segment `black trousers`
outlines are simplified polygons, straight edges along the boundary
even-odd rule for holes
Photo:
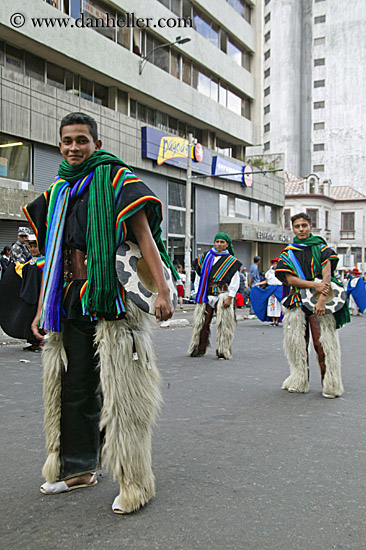
[[[97,322],[66,320],[64,325],[63,342],[68,361],[67,371],[62,374],[61,407],[61,439],[60,456],[61,464],[60,479],[63,480],[83,473],[100,470],[100,459],[101,435],[99,429],[99,423],[102,404],[102,397],[100,387],[100,377],[97,357],[95,356],[96,350],[93,340]]]

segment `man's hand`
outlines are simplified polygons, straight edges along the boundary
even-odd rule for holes
[[[170,296],[169,290],[163,293],[159,293],[156,299],[155,306],[155,315],[158,322],[167,320],[171,318],[174,312],[173,305]]]
[[[223,307],[226,308],[230,307],[230,306],[232,302],[232,298],[231,296],[227,296],[223,303]]]
[[[321,295],[318,300],[313,309],[313,311],[316,315],[321,316],[325,315],[325,297],[322,295]]]
[[[326,296],[328,295],[330,288],[330,284],[323,281],[321,282],[315,282],[314,280],[313,287],[313,288],[323,295]]]
[[[47,331],[44,330],[39,328],[38,325],[40,319],[41,313],[40,311],[37,311],[37,313],[31,324],[31,329],[34,335],[37,339],[42,340]]]

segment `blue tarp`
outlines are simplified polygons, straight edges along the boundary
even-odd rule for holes
[[[352,279],[349,280],[347,288],[347,295],[353,294],[352,295],[358,307],[362,314],[366,308],[366,286],[364,281],[360,276],[356,285],[353,289],[350,284]]]
[[[258,318],[264,322],[273,320],[267,316],[267,303],[270,296],[274,294],[277,299],[281,302],[283,295],[283,285],[268,285],[268,287],[264,289],[258,286],[251,287],[250,297],[250,301],[252,305],[254,311]]]

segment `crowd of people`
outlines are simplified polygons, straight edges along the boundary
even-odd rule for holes
[[[364,312],[366,305],[365,283],[356,268],[348,274],[347,299],[337,299],[344,287],[337,277],[337,255],[322,238],[311,234],[311,220],[305,212],[291,217],[294,241],[270,261],[267,271],[260,272],[261,257],[255,256],[248,272],[236,256],[231,238],[226,232],[219,232],[213,238],[212,247],[194,260],[192,273],[186,273],[179,262],[172,263],[161,238],[161,202],[121,159],[103,150],[95,119],[82,113],[70,113],[61,120],[59,149],[63,158],[54,182],[46,192],[23,209],[32,229],[19,226],[17,242],[3,249],[0,262],[3,284],[11,272],[22,278],[21,293],[25,300],[35,307],[30,327],[34,337],[29,342],[31,351],[40,350],[48,333],[42,353],[47,457],[42,471],[45,481],[39,489],[47,496],[96,485],[103,460],[119,484],[119,492],[112,504],[114,514],[128,514],[145,505],[155,493],[155,481],[151,465],[151,443],[152,427],[161,404],[160,381],[151,339],[152,316],[143,309],[140,297],[132,292],[128,295],[117,277],[116,258],[121,246],[138,246],[157,289],[153,315],[158,322],[172,318],[174,310],[166,275],[168,269],[176,282],[179,307],[184,307],[186,277],[190,276],[191,292],[187,299],[196,303],[188,355],[197,361],[207,353],[212,319],[216,315],[216,358],[231,360],[236,320],[235,307],[249,307],[249,319],[257,318],[276,327],[284,325],[284,349],[291,372],[281,387],[291,393],[307,393],[309,385],[308,346],[311,333],[321,372],[322,394],[325,398],[335,398],[343,394],[338,328],[350,321],[348,301],[354,316]]]

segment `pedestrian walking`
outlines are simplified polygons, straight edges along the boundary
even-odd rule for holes
[[[253,284],[255,284],[261,282],[261,279],[259,271],[259,265],[261,260],[260,256],[255,256],[253,259],[253,264],[250,266],[248,278],[248,294],[250,298],[250,290]],[[255,312],[251,304],[250,303],[250,307],[249,318],[254,318],[255,316]]]
[[[279,326],[281,314],[282,284],[280,280],[276,277],[275,272],[279,258],[277,257],[271,260],[271,266],[265,274],[265,279],[258,283],[252,284],[250,299],[254,310],[258,318],[262,321],[272,320],[271,326]]]
[[[366,289],[364,280],[362,279],[360,271],[355,267],[350,273],[350,277],[348,281],[347,292],[349,300],[349,306],[351,315],[362,315],[366,307]]]
[[[5,272],[10,262],[11,248],[10,246],[5,246],[1,252],[0,259],[0,280],[1,278]]]

